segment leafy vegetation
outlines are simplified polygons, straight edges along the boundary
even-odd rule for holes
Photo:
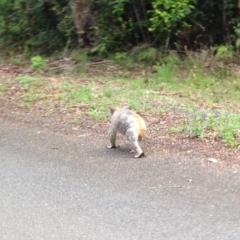
[[[226,75],[215,71],[205,71],[201,61],[196,62],[194,56],[190,59],[186,58],[182,58],[176,54],[162,56],[159,63],[150,68],[150,72],[145,74],[141,65],[138,65],[138,70],[127,70],[115,65],[104,65],[102,70],[96,69],[101,72],[93,77],[90,67],[90,74],[80,75],[74,75],[71,71],[57,76],[53,75],[42,77],[40,72],[32,72],[33,75],[24,75],[16,77],[14,82],[2,82],[0,86],[1,91],[5,91],[1,94],[7,97],[15,94],[17,105],[24,107],[34,107],[34,109],[48,109],[43,112],[50,112],[57,108],[61,107],[63,112],[74,111],[89,116],[96,121],[104,120],[108,118],[108,108],[111,106],[121,106],[130,105],[133,109],[150,115],[147,119],[151,121],[151,117],[161,119],[158,115],[171,114],[175,115],[174,111],[181,111],[181,109],[188,113],[184,118],[182,122],[177,119],[178,123],[171,128],[175,131],[183,131],[189,133],[191,137],[220,139],[230,146],[235,147],[239,146],[240,137],[239,134],[240,124],[239,107],[240,97],[239,93],[240,85],[237,77],[234,71]],[[74,57],[79,64],[86,61],[81,52]],[[133,58],[124,54],[120,58],[130,59],[134,62]],[[108,73],[106,69],[113,69],[112,74]],[[162,125],[157,125],[153,129],[160,129]],[[214,108],[226,110],[224,111],[215,111]],[[72,121],[77,122],[76,116]],[[205,110],[200,112],[200,108]],[[194,110],[188,111],[193,108]]]
[[[184,122],[183,126],[177,129],[183,131],[189,132],[192,137],[196,137],[203,138],[213,134],[215,138],[220,138],[231,147],[235,147],[240,145],[240,114],[219,113],[219,114],[210,113],[204,114],[196,110],[192,114],[190,119]]]
[[[8,46],[7,50],[11,55],[11,51],[15,50],[23,52],[26,56],[38,54],[51,54],[64,48],[69,38],[75,34],[74,32],[73,19],[71,18],[70,11],[67,0],[57,1],[39,1],[17,0],[1,0],[0,3],[0,44],[3,46]]]
[[[164,33],[170,34],[168,33],[175,28],[177,24],[182,23],[183,26],[188,26],[190,25],[186,22],[182,22],[182,21],[184,19],[189,15],[194,7],[193,5],[194,1],[192,0],[184,0],[180,1],[170,0],[153,0],[152,3],[153,8],[150,12],[152,16],[150,19],[151,24],[150,31],[154,31],[158,30]]]
[[[22,95],[20,105],[25,107],[29,106],[28,104],[32,102],[40,100],[42,97],[44,90],[40,88],[44,83],[43,81],[35,77],[30,76],[28,75],[24,75],[26,76],[21,76],[16,79],[19,83],[21,87],[22,88],[24,89],[24,93]]]
[[[30,68],[33,70],[37,71],[45,69],[47,64],[46,63],[46,62],[42,57],[38,55],[39,56],[35,56],[31,58],[31,63]]]
[[[31,89],[29,88],[36,86],[34,87],[41,85],[41,82],[35,77],[30,76],[26,75],[27,76],[21,76],[17,78],[17,81],[26,89]]]
[[[66,82],[63,84],[63,88],[64,92],[60,95],[60,98],[67,102],[73,103],[80,102],[89,102],[92,98],[92,91],[90,87],[91,86],[86,85],[79,88],[77,88],[72,84],[70,84]]]
[[[8,87],[3,84],[0,84],[0,92],[4,92],[4,90]]]
[[[117,52],[128,52],[139,46],[148,45],[149,49],[141,49],[142,53],[137,57],[139,61],[146,60],[152,62],[159,50],[174,49],[182,51],[186,48],[192,50],[200,49],[204,47],[217,47],[217,56],[231,57],[234,50],[239,50],[240,41],[239,10],[238,1],[234,0],[221,1],[215,0],[211,1],[193,0],[139,0],[117,0],[113,1],[103,0],[60,0],[56,1],[0,0],[0,48],[11,56],[17,51],[28,57],[39,55],[50,55],[60,51],[64,57],[77,49],[87,49],[88,54],[100,57],[105,57]]]

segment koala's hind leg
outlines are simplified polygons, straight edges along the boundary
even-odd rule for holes
[[[140,146],[138,141],[138,137],[136,133],[132,131],[127,131],[126,135],[128,144],[129,145],[131,149],[130,153],[135,152],[134,158],[139,158],[145,155],[144,154],[144,153]]]
[[[116,148],[116,137],[117,133],[114,129],[110,129],[108,133],[109,141],[110,141],[110,145],[107,146],[107,148],[111,149],[112,148]]]

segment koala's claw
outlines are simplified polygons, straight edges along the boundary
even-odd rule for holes
[[[133,156],[135,157],[133,158],[139,158],[147,156],[145,155],[144,152],[141,153]]]
[[[112,145],[108,145],[107,148],[110,149],[118,148],[119,146]]]

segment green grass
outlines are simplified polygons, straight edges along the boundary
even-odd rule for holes
[[[183,69],[169,66],[164,64],[160,66],[155,66],[155,73],[148,78],[147,82],[148,88],[158,91],[163,92],[170,92],[174,91],[180,93],[177,95],[182,95],[186,96],[185,102],[183,98],[178,100],[185,103],[194,101],[206,103],[210,108],[217,104],[221,105],[222,104],[230,103],[230,105],[240,101],[240,84],[239,77],[233,73],[226,76],[227,75],[222,75],[217,72],[211,73],[212,72],[207,72],[200,68],[196,67],[189,68],[189,70],[186,68]],[[188,99],[193,99],[189,102]]]
[[[108,114],[107,115],[107,110],[103,105],[101,108],[101,106],[97,108],[95,107],[93,107],[89,108],[87,112],[86,111],[87,115],[91,116],[94,120],[99,121],[107,118]]]
[[[71,104],[72,103],[74,104],[78,102],[86,102],[84,103],[91,101],[93,97],[93,94],[90,86],[88,85],[83,86],[81,87],[77,87],[72,84],[65,82],[64,82],[62,86],[63,91],[64,92],[59,95],[60,99]]]
[[[188,59],[181,59],[175,56],[164,57],[152,68],[152,72],[145,74],[143,67],[139,65],[139,70],[135,70],[134,74],[130,71],[132,60],[122,53],[119,53],[111,60],[124,67],[125,62],[127,64],[126,71],[122,69],[115,68],[110,76],[106,71],[106,77],[104,70],[102,75],[100,74],[94,78],[90,75],[78,76],[74,73],[63,75],[55,76],[48,80],[27,75],[16,78],[17,85],[21,91],[22,106],[31,106],[31,103],[37,101],[48,101],[53,110],[54,101],[60,102],[60,106],[66,108],[83,103],[84,109],[84,113],[97,121],[108,118],[109,107],[119,107],[128,105],[138,111],[150,111],[153,115],[163,111],[169,111],[172,107],[188,109],[195,107],[194,111],[190,112],[191,118],[185,119],[181,126],[173,129],[175,131],[187,131],[191,136],[202,138],[206,137],[213,133],[216,137],[221,139],[229,145],[235,147],[239,145],[239,125],[240,81],[234,70],[230,72],[224,69],[217,69],[213,71],[209,71],[204,68],[204,63],[196,64]],[[84,73],[88,71],[88,60],[85,53],[79,52],[73,52],[72,56],[80,73]],[[215,107],[226,110],[216,117],[211,113]],[[210,113],[204,117],[199,110],[200,108],[205,109]],[[6,85],[0,83],[0,92],[5,91]],[[37,59],[36,64],[41,63],[41,59]],[[146,55],[140,57],[150,57]],[[53,97],[47,98],[48,95]],[[46,95],[44,91],[48,91]],[[152,54],[155,52],[148,52]]]
[[[155,73],[147,78],[147,82],[145,77],[127,78],[115,77],[111,79],[105,79],[103,84],[98,85],[98,79],[90,81],[87,85],[77,86],[73,83],[64,82],[62,86],[63,91],[60,96],[63,101],[71,105],[76,103],[83,102],[88,104],[87,114],[97,121],[108,118],[108,108],[111,106],[123,106],[128,105],[137,110],[146,111],[150,110],[156,113],[162,110],[166,111],[171,107],[175,107],[183,106],[186,110],[195,105],[195,109],[190,112],[191,118],[184,120],[183,125],[173,131],[186,131],[193,137],[205,138],[212,132],[230,146],[235,147],[239,145],[240,116],[236,114],[231,114],[231,110],[217,117],[210,113],[203,118],[202,113],[197,110],[196,103],[202,106],[202,101],[210,110],[215,104],[224,103],[231,101],[235,102],[240,100],[239,95],[240,85],[233,74],[226,79],[222,79],[215,74],[210,74],[202,71],[196,67],[191,68],[183,74],[175,65],[176,60],[168,59],[163,65],[155,67]],[[175,95],[166,96],[162,93],[175,92],[180,93]],[[186,96],[186,99],[181,98],[181,95]],[[155,107],[156,105],[161,107]]]
[[[61,104],[69,107],[83,104],[84,108],[84,113],[92,118],[97,121],[109,118],[109,108],[112,107],[130,106],[136,110],[146,110],[147,108],[150,97],[149,98],[150,94],[144,88],[142,79],[135,80],[123,79],[106,79],[104,83],[99,84],[99,80],[89,80],[87,84],[82,82],[77,79],[69,81],[64,81],[61,85],[61,93],[57,94],[57,98],[63,103]]]
[[[4,84],[0,84],[0,92],[4,92],[7,88],[8,87]]]
[[[40,79],[36,77],[25,75],[26,76],[21,76],[15,79],[17,80],[17,81],[20,85],[25,90],[22,94],[22,99],[21,106],[26,107],[30,107],[30,103],[33,102],[38,101],[43,98],[42,97],[44,91],[45,90],[40,87],[44,85],[44,82]]]
[[[25,94],[24,93],[23,100],[25,102],[32,102],[40,100],[42,98],[41,94],[34,92],[30,92]]]
[[[47,65],[46,61],[41,56],[37,55],[38,56],[35,56],[31,58],[31,62],[30,69],[36,71],[40,71],[46,69]]]
[[[121,79],[116,80],[106,80],[104,85],[97,86],[98,81],[89,81],[89,85],[76,86],[77,84],[65,82],[62,85],[62,92],[59,96],[59,98],[69,105],[73,105],[77,103],[83,102],[88,104],[91,109],[89,110],[89,114],[94,116],[98,115],[102,115],[101,111],[105,111],[108,107],[112,106],[116,106],[129,105],[136,109],[145,109],[146,103],[148,101],[149,95],[145,89],[143,89],[143,85],[139,85],[138,87],[134,86],[134,80],[132,81],[125,82]]]
[[[35,77],[26,75],[25,76],[21,76],[16,79],[22,87],[26,89],[27,90],[29,90],[33,88],[40,87],[43,83],[44,82],[39,79]]]
[[[221,139],[228,145],[232,147],[236,147],[240,145],[240,114],[232,114],[225,112],[215,114],[211,113],[204,113],[200,112],[195,109],[192,113],[189,119],[185,119],[182,125],[174,129],[174,131],[185,131],[189,133],[193,137],[203,138],[209,136],[209,134]]]
[[[73,71],[77,74],[86,74],[88,71],[88,56],[86,51],[82,50],[76,50],[72,52],[71,55],[72,58],[75,63],[75,65]]]

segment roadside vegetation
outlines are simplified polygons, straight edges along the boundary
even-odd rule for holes
[[[239,6],[238,1],[230,0],[226,1],[178,0],[141,0],[138,5],[134,0],[117,0],[113,2],[104,0],[99,1],[71,0],[47,1],[3,0],[0,3],[0,48],[1,52],[0,67],[0,99],[22,109],[46,116],[50,116],[56,111],[66,115],[72,113],[71,122],[78,124],[84,116],[97,122],[106,122],[109,116],[108,107],[129,105],[145,117],[152,131],[160,131],[162,122],[166,123],[167,132],[177,134],[185,134],[188,138],[209,139],[220,142],[234,149],[240,149],[240,76],[239,57],[240,45]]]
[[[28,74],[22,74],[7,81],[1,81],[0,92],[2,98],[8,98],[9,91],[15,94],[15,100],[17,105],[24,108],[33,108],[40,105],[50,115],[56,106],[60,106],[63,112],[73,111],[73,109],[78,109],[81,116],[87,116],[98,122],[107,120],[109,116],[108,112],[109,106],[121,106],[128,105],[146,116],[151,123],[151,116],[160,118],[165,112],[184,112],[184,117],[168,126],[168,130],[175,133],[186,132],[190,137],[205,138],[213,137],[215,141],[222,141],[232,147],[238,147],[240,143],[240,114],[239,110],[240,94],[240,84],[238,74],[233,63],[221,66],[222,60],[212,55],[205,55],[213,61],[210,69],[203,65],[208,59],[199,60],[199,57],[183,58],[176,54],[169,55],[162,57],[156,65],[152,65],[141,63],[134,63],[131,57],[127,56],[119,62],[114,58],[95,63],[90,61],[80,53],[80,60],[76,61],[78,55],[68,64],[68,68],[61,69],[60,62],[52,64],[50,60],[38,56],[25,63],[24,69],[28,69]],[[130,70],[122,62],[132,62]],[[78,123],[78,116],[74,116],[73,122]],[[54,73],[55,65],[61,73]],[[82,63],[86,68],[79,70]]]

